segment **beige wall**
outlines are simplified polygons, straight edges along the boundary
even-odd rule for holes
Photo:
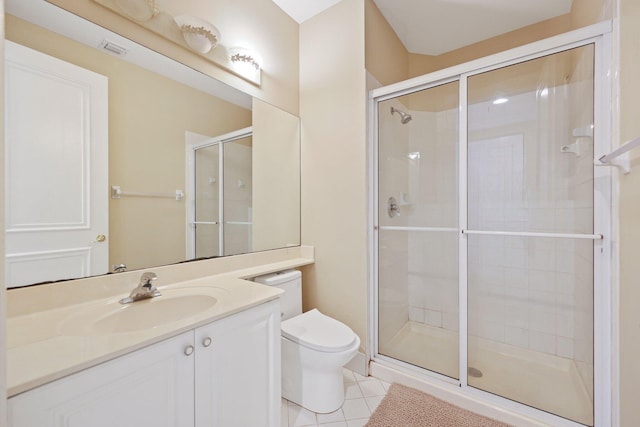
[[[570,13],[535,24],[452,51],[437,56],[409,53],[403,45],[372,0],[366,0],[366,68],[381,84],[386,85],[456,65],[530,43],[575,29],[596,23],[604,19],[610,19],[612,15],[612,0],[586,0],[574,1]]]
[[[535,24],[446,53],[436,56],[409,54],[409,78],[417,76],[473,60],[550,37],[596,23],[602,20],[611,18],[611,0],[581,0],[574,2],[570,13]]]
[[[413,77],[473,60],[529,43],[571,30],[571,18],[568,14],[529,26],[483,41],[437,56],[409,54],[410,71],[408,77]]]
[[[8,39],[109,77],[109,185],[120,185],[123,191],[148,192],[172,192],[178,189],[185,191],[185,130],[211,136],[216,136],[251,125],[251,111],[244,109],[131,64],[11,16],[5,16]],[[185,201],[180,202],[170,199],[124,197],[118,200],[109,199],[109,236],[110,244],[109,265],[124,263],[130,270],[178,262],[186,258],[185,233]]]
[[[300,122],[299,118],[254,98],[253,105],[253,180],[254,197],[253,202],[253,226],[252,230],[253,250],[263,250],[275,247],[283,247],[300,245]]]
[[[299,69],[298,58],[298,24],[281,10],[274,2],[263,0],[224,1],[225,16],[239,17],[237,25],[257,35],[258,40],[250,40],[258,46],[264,62],[262,69],[262,81],[260,87],[235,75],[199,56],[111,11],[91,0],[52,0],[51,3],[59,5],[115,32],[128,37],[167,56],[171,57],[234,87],[279,107],[294,114],[298,114],[299,103],[298,80]],[[195,4],[200,0],[186,0]]]
[[[386,85],[406,79],[409,74],[409,54],[399,38],[384,17],[373,0],[365,0],[365,60],[366,70],[373,74],[382,85]]]
[[[315,246],[316,265],[303,269],[303,305],[305,310],[316,307],[322,312],[348,324],[360,337],[364,346],[366,334],[367,287],[367,239],[366,84],[364,61],[364,0],[345,0],[300,25],[300,78],[302,137],[302,244]]]
[[[637,306],[640,301],[640,264],[637,259],[640,254],[640,150],[631,151],[632,163],[632,172],[627,175],[620,175],[620,212],[619,219],[620,241],[620,310],[619,314],[620,336],[619,362],[620,366],[620,385],[621,427],[636,427],[640,419],[640,363],[640,311]],[[626,141],[640,136],[640,122],[638,118],[640,110],[640,82],[638,78],[640,74],[640,3],[636,0],[620,0],[620,58],[620,141]]]

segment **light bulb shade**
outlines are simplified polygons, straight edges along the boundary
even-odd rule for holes
[[[116,0],[115,3],[119,10],[127,16],[137,21],[145,22],[156,16],[159,12],[155,5],[155,0]]]
[[[220,33],[218,29],[207,21],[194,17],[185,15],[175,16],[174,20],[182,32],[185,41],[189,47],[195,51],[203,54],[207,53],[217,46],[220,40]]]
[[[260,70],[262,64],[262,60],[259,54],[246,48],[231,48],[228,50],[229,54],[229,59],[233,67],[240,72],[251,73]]]

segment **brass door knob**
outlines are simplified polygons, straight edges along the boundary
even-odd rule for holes
[[[102,243],[100,242],[104,242],[106,240],[106,236],[103,234],[101,234],[96,237],[96,241]]]

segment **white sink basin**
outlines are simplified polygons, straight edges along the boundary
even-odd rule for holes
[[[227,291],[221,288],[205,287],[194,287],[192,288],[170,289],[161,290],[161,296],[138,301],[127,304],[120,304],[116,299],[101,303],[89,304],[72,313],[61,322],[59,332],[64,335],[111,334],[132,332],[149,329],[195,316],[215,306],[221,293]]]

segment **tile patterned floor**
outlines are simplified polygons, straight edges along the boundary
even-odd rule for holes
[[[333,413],[325,414],[317,414],[286,400],[282,398],[281,417],[281,427],[321,426],[334,427],[361,427],[366,424],[370,416],[385,395],[390,384],[371,377],[365,377],[344,368],[343,373],[345,388],[345,401],[342,407]]]

